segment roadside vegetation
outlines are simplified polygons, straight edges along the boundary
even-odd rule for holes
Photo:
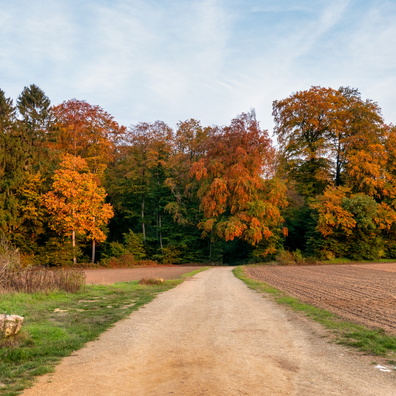
[[[366,328],[368,327],[343,320],[335,314],[330,312],[302,302],[284,292],[265,283],[250,278],[246,275],[242,266],[234,268],[233,272],[235,276],[245,282],[249,288],[259,292],[266,293],[272,296],[277,303],[284,304],[296,311],[301,312],[322,325],[326,328],[332,331],[338,343],[349,346],[354,347],[367,354],[385,357],[393,361],[396,356],[396,336],[386,334],[381,330]]]
[[[23,327],[20,333],[13,337],[0,338],[0,395],[11,396],[19,394],[22,390],[31,385],[35,377],[53,371],[56,364],[64,357],[79,349],[86,343],[97,338],[104,331],[115,323],[154,299],[157,294],[167,290],[181,283],[183,279],[205,269],[200,268],[176,280],[170,280],[162,282],[149,282],[145,285],[141,285],[138,281],[119,283],[108,286],[85,286],[80,290],[74,293],[68,293],[64,291],[49,291],[29,293],[6,293],[1,295],[0,304],[0,313],[17,314],[25,318]]]

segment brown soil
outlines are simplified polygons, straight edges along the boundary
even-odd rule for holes
[[[248,276],[273,286],[286,292],[290,295],[296,297],[302,301],[333,312],[345,319],[376,328],[382,328],[389,333],[396,334],[396,264],[366,264],[286,267],[276,266],[269,266],[247,267],[245,270]]]
[[[24,396],[129,396],[202,395],[225,396],[247,395],[256,396],[338,396],[342,395],[377,396],[393,396],[396,384],[395,372],[382,372],[371,363],[372,359],[335,344],[328,342],[321,327],[305,318],[276,304],[269,299],[249,289],[231,273],[231,268],[219,267],[202,272],[173,289],[159,295],[155,300],[116,325],[96,340],[62,361],[53,374],[41,377],[36,386],[25,392]]]
[[[86,277],[86,284],[109,284],[119,282],[123,282],[139,280],[143,278],[155,278],[172,279],[176,279],[182,275],[200,268],[199,266],[160,266],[145,268],[133,268],[111,269],[90,269],[84,270]]]
[[[396,263],[371,263],[369,264],[353,264],[353,266],[355,266],[363,268],[367,268],[381,271],[396,272]]]

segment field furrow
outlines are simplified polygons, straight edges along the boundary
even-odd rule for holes
[[[306,303],[331,311],[346,319],[375,328],[381,328],[389,333],[396,334],[396,264],[367,265],[340,265],[284,267],[278,266],[259,266],[245,267],[245,271],[248,276],[282,290]]]

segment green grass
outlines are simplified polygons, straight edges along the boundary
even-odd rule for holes
[[[346,258],[334,258],[336,259],[322,261],[322,263],[327,264],[346,264],[365,263],[392,263],[396,262],[396,259],[386,259],[366,260],[353,260]]]
[[[296,311],[301,312],[322,325],[326,328],[331,330],[336,337],[338,343],[357,348],[361,351],[371,355],[396,357],[396,337],[386,334],[382,329],[371,329],[361,325],[343,320],[338,316],[330,312],[302,302],[295,298],[288,295],[284,292],[266,284],[252,279],[247,276],[242,267],[236,267],[233,271],[234,275],[246,283],[248,287],[256,291],[271,294],[278,303],[287,305]]]
[[[193,276],[197,274],[210,268],[210,267],[206,266],[208,267],[201,267],[188,273],[181,275],[180,278],[185,279],[185,278]]]
[[[156,295],[180,284],[184,279],[208,268],[204,267],[184,275],[180,279],[167,281],[160,285],[139,285],[137,281],[118,283],[108,286],[86,286],[83,291],[76,294],[70,294],[61,292],[26,294],[21,293],[1,295],[0,304],[0,313],[21,315],[25,318],[23,327],[20,333],[12,338],[0,339],[0,395],[9,396],[17,395],[24,389],[32,384],[35,376],[51,372],[60,359],[83,347],[85,343],[97,339],[100,334],[118,321],[154,299]]]

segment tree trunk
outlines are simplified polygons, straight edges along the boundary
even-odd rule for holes
[[[95,262],[95,258],[96,246],[95,239],[92,239],[92,256],[91,263],[94,264]]]
[[[163,249],[162,232],[162,222],[161,215],[159,215],[159,237],[161,252]]]
[[[73,230],[72,233],[72,241],[73,257],[73,264],[76,265],[77,263],[76,252],[76,248],[75,250],[76,245],[75,230]]]
[[[341,143],[339,139],[337,145],[336,165],[336,169],[335,182],[336,186],[339,186],[341,183]]]
[[[142,228],[143,240],[146,241],[146,237],[145,222],[145,201],[143,197],[142,204],[142,213],[141,211]]]

